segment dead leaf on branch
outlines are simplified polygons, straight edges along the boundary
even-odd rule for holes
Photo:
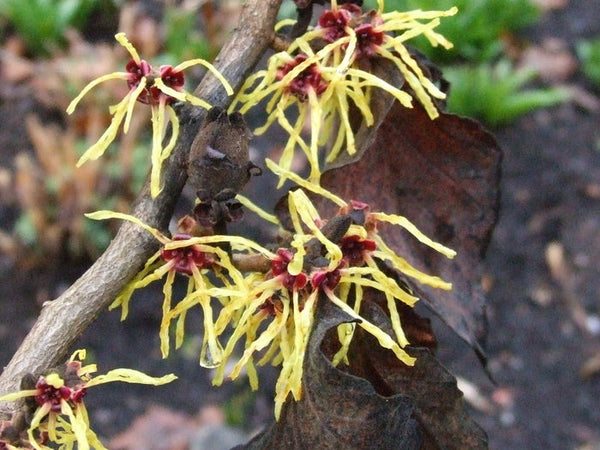
[[[322,297],[317,310],[317,315],[304,360],[303,392],[301,401],[288,400],[284,406],[279,420],[244,446],[235,447],[239,449],[277,449],[288,450],[311,449],[417,449],[421,448],[421,434],[416,421],[412,418],[413,408],[412,400],[403,395],[382,396],[378,394],[368,380],[341,371],[333,366],[328,358],[321,350],[321,344],[328,331],[342,323],[353,322],[352,318]]]
[[[414,367],[405,366],[393,353],[384,349],[367,333],[362,333],[358,327],[350,349],[350,366],[333,367],[330,362],[331,356],[336,350],[337,334],[334,327],[353,320],[328,301],[320,301],[317,316],[304,363],[303,398],[297,402],[290,399],[284,406],[280,420],[240,449],[365,449],[419,449],[458,448],[487,449],[487,441],[484,431],[465,414],[462,393],[457,389],[456,380],[435,358],[428,348],[411,348],[407,350],[418,358]],[[385,312],[379,308],[376,294],[365,297],[361,313],[374,324],[391,333],[391,324]],[[401,314],[401,320],[412,342],[417,341],[415,331],[423,336],[432,334],[427,322],[417,316],[413,310],[407,308]]]
[[[413,367],[406,366],[389,351],[382,349],[373,350],[378,344],[371,336],[359,330],[350,348],[349,357],[350,362],[349,373],[368,379],[378,392],[400,393],[410,398],[414,404],[413,416],[418,422],[423,435],[423,449],[449,449],[456,448],[487,449],[487,438],[485,432],[469,417],[464,408],[463,393],[458,389],[456,379],[435,357],[429,349],[422,347],[412,347],[406,350],[417,359]],[[372,322],[378,324],[389,323],[388,316],[375,301],[364,301],[361,315]],[[412,344],[416,339],[409,334],[409,329],[406,334]],[[403,314],[401,321],[406,329],[406,318]],[[370,291],[371,297],[382,295]],[[416,315],[413,310],[409,310],[412,314]]]
[[[462,338],[472,347],[483,362],[485,337],[487,330],[484,295],[480,283],[481,273],[480,266],[496,220],[499,202],[499,185],[501,152],[494,138],[475,121],[442,112],[433,122],[418,103],[411,110],[394,103],[378,130],[376,137],[357,162],[325,172],[321,180],[322,186],[345,199],[355,199],[370,204],[373,211],[384,211],[405,216],[429,237],[457,251],[458,255],[452,261],[423,245],[407,234],[400,233],[394,228],[381,226],[379,232],[389,245],[412,265],[426,272],[440,276],[454,285],[451,291],[436,289],[406,280],[407,284]]]

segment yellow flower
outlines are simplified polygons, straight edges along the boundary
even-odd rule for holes
[[[356,4],[343,4],[339,8],[334,0],[331,10],[325,11],[319,20],[319,26],[296,39],[286,51],[275,54],[270,59],[266,70],[259,71],[247,79],[231,106],[231,111],[241,104],[239,111],[244,113],[264,99],[270,97],[266,110],[268,116],[265,124],[254,131],[256,135],[263,134],[275,120],[290,135],[278,164],[290,170],[294,152],[297,147],[306,155],[311,168],[310,181],[318,183],[321,171],[320,167],[319,148],[328,143],[327,163],[334,161],[344,146],[350,155],[356,152],[353,127],[349,114],[352,104],[362,116],[367,126],[373,125],[374,119],[370,104],[373,87],[391,93],[405,107],[412,107],[412,96],[407,92],[370,73],[365,60],[376,57],[392,61],[433,120],[439,114],[431,98],[444,99],[445,95],[425,75],[403,44],[407,40],[421,34],[425,35],[432,44],[450,48],[451,44],[432,29],[439,25],[439,18],[455,14],[457,10],[423,12],[419,11],[383,13],[383,2],[379,1],[379,11],[365,14]],[[310,117],[310,139],[308,144],[302,136],[302,129],[307,117]],[[289,109],[295,106],[298,111],[293,122],[288,119]],[[422,19],[431,20],[421,24]]]
[[[271,96],[266,108],[268,116],[265,124],[253,132],[258,135],[264,133],[275,120],[290,135],[279,162],[285,168],[290,169],[295,148],[299,147],[307,157],[311,168],[310,178],[317,183],[320,177],[319,149],[329,138],[333,129],[338,129],[328,160],[336,157],[345,140],[349,153],[355,153],[354,135],[348,114],[350,103],[354,104],[364,116],[369,124],[373,124],[373,117],[369,105],[369,93],[365,88],[369,86],[383,87],[408,107],[411,96],[367,72],[348,67],[345,72],[340,72],[337,67],[323,65],[320,60],[322,51],[315,54],[307,44],[304,52],[294,57],[286,52],[281,52],[271,57],[268,68],[255,74],[248,78],[232,105],[231,109],[242,103],[239,112],[244,113],[264,98]],[[310,142],[306,143],[301,134],[306,118],[310,113]],[[298,114],[293,123],[287,118],[288,109],[294,105],[298,110]],[[255,85],[256,80],[260,80],[259,84]],[[337,124],[338,119],[342,125]]]
[[[217,331],[213,317],[212,299],[218,298],[224,308],[221,314],[233,316],[234,311],[227,307],[233,297],[246,297],[249,289],[241,272],[234,266],[229,255],[218,245],[229,244],[236,249],[251,250],[269,257],[273,254],[259,245],[243,237],[218,235],[197,237],[182,234],[176,235],[171,239],[132,216],[110,211],[98,211],[85,216],[97,220],[114,218],[131,221],[151,233],[162,245],[161,249],[148,259],[144,267],[124,289],[111,305],[111,309],[121,306],[123,321],[127,316],[131,297],[134,291],[166,276],[163,288],[163,315],[160,330],[161,351],[164,358],[168,356],[170,345],[169,331],[171,322],[176,319],[176,349],[182,345],[185,332],[184,328],[187,311],[197,305],[202,307],[204,319],[204,335],[200,358],[200,364],[204,367],[212,368],[221,365],[223,349],[217,337],[224,327]],[[186,295],[172,308],[172,288],[177,273],[187,276],[189,280]],[[220,282],[220,286],[214,285],[215,279],[211,274]]]
[[[174,67],[165,65],[156,70],[146,61],[141,59],[136,50],[127,39],[124,33],[119,33],[114,37],[129,53],[132,59],[126,65],[125,72],[116,72],[102,76],[90,82],[70,104],[67,109],[67,114],[72,114],[82,97],[99,84],[112,79],[126,80],[130,90],[118,104],[111,106],[110,112],[113,117],[109,126],[97,142],[88,149],[78,161],[77,167],[89,160],[94,160],[100,157],[115,138],[119,128],[123,122],[123,132],[127,133],[136,101],[150,105],[152,115],[152,150],[151,193],[154,198],[161,192],[160,172],[163,161],[169,157],[175,145],[179,130],[179,122],[176,114],[170,104],[176,100],[187,102],[209,109],[211,105],[183,90],[184,82],[183,70],[195,65],[202,65],[212,72],[222,83],[229,95],[233,94],[232,88],[220,73],[209,63],[201,59],[188,60]],[[162,143],[168,124],[171,124],[171,137],[163,148]]]
[[[27,433],[29,444],[37,450],[48,449],[35,435],[36,430],[43,435],[47,435],[49,441],[61,445],[60,449],[73,449],[76,442],[78,450],[87,450],[91,447],[98,449],[105,449],[95,434],[90,428],[88,415],[83,400],[88,388],[113,381],[154,385],[156,386],[168,383],[178,378],[171,374],[158,378],[152,377],[138,371],[129,369],[114,369],[103,375],[92,377],[93,373],[97,371],[96,364],[82,366],[82,362],[86,356],[85,350],[77,350],[63,368],[59,370],[53,370],[46,374],[39,377],[33,389],[27,389],[0,397],[0,401],[14,401],[22,398],[33,397],[37,407],[34,412]]]

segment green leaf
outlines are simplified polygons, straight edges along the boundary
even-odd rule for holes
[[[79,29],[83,28],[93,8],[97,5],[99,0],[0,0],[0,15],[5,17],[15,28],[19,34],[25,41],[30,51],[35,55],[48,56],[52,49],[63,46],[66,42],[64,36],[66,29],[72,27]]]
[[[489,61],[498,56],[502,49],[501,38],[503,34],[517,31],[534,23],[539,17],[539,10],[531,0],[386,0],[385,5],[386,11],[394,10],[405,11],[416,9],[429,10],[446,10],[453,6],[458,7],[459,11],[457,15],[444,19],[436,30],[443,35],[454,44],[455,48],[449,51],[438,48],[433,48],[422,38],[416,39],[414,45],[429,56],[435,63],[448,62],[463,59],[471,61]],[[376,7],[376,0],[370,0],[364,3],[370,7]]]
[[[576,44],[576,48],[577,54],[582,63],[582,68],[584,75],[600,87],[600,39],[591,40],[581,41]]]
[[[38,239],[38,233],[32,220],[29,214],[25,212],[26,213],[21,214],[17,220],[14,227],[14,231],[18,238],[25,244],[30,246],[36,244]]]
[[[506,60],[502,60],[493,65],[485,63],[476,66],[464,65],[451,67],[444,69],[444,76],[451,84],[450,94],[448,100],[448,111],[458,114],[479,119],[491,126],[495,127],[512,122],[517,118],[536,109],[552,106],[567,101],[570,95],[566,89],[556,88],[541,88],[533,89],[525,87],[536,75],[534,71],[520,70],[514,71],[510,63]]]

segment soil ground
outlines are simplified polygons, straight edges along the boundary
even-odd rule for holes
[[[473,417],[487,431],[491,449],[600,449],[600,266],[600,148],[600,114],[571,103],[530,114],[495,133],[504,152],[501,213],[485,263],[489,321],[488,366],[494,383],[487,377],[468,348],[439,321],[434,322],[440,343],[439,357],[476,392],[467,391]],[[156,375],[174,371],[181,379],[165,388],[128,387],[120,390],[97,388],[100,394],[90,395],[88,403],[97,429],[102,436],[112,436],[125,429],[152,404],[160,403],[191,415],[197,413],[203,405],[222,404],[229,413],[243,411],[241,422],[248,431],[271,419],[272,376],[264,376],[260,392],[249,395],[245,381],[217,389],[210,386],[210,372],[197,367],[198,343],[193,338],[165,361],[158,354],[159,299],[149,291],[138,298],[125,325],[120,322],[118,310],[102,315],[81,339],[81,345],[89,349],[104,371],[114,367],[133,367]],[[0,367],[7,363],[32,324],[42,301],[56,297],[84,268],[47,267],[32,273],[20,271],[7,257],[0,255],[1,314],[0,321]],[[566,9],[547,14],[539,24],[527,31],[526,37],[537,44],[552,36],[562,39],[572,48],[579,39],[600,36],[600,1],[571,1]],[[22,126],[25,113],[35,108],[27,98],[2,90],[0,98],[0,165],[9,166],[16,151],[29,146]],[[1,205],[0,216],[3,229],[11,228],[17,211]],[[568,81],[590,92],[595,88],[578,75]]]

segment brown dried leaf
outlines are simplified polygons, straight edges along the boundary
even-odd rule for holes
[[[321,350],[321,344],[328,331],[339,324],[351,322],[351,318],[327,301],[319,301],[316,324],[311,336],[304,363],[303,398],[299,401],[290,400],[284,405],[280,419],[267,430],[239,449],[283,449],[287,450],[304,449],[387,449],[391,448],[414,449],[421,448],[421,439],[417,424],[411,416],[413,411],[412,401],[403,395],[382,396],[376,393],[372,385],[366,380],[336,369]]]
[[[550,38],[543,41],[542,45],[538,46],[529,46],[521,54],[518,67],[527,70],[533,70],[543,82],[555,84],[564,82],[571,78],[578,70],[578,64],[577,60],[566,41],[555,38]]]
[[[533,3],[539,7],[541,11],[545,12],[549,11],[565,9],[568,6],[569,0],[533,0]]]
[[[381,226],[379,231],[391,247],[414,266],[453,283],[453,290],[445,291],[424,286],[407,279],[409,285],[453,330],[475,349],[480,358],[484,359],[484,341],[487,327],[484,310],[484,296],[480,283],[481,274],[480,265],[497,217],[501,152],[493,137],[474,121],[442,112],[438,119],[431,121],[420,105],[416,104],[412,110],[395,103],[380,126],[375,140],[366,150],[359,162],[325,172],[322,177],[322,185],[347,200],[352,199],[370,203],[372,210],[404,215],[429,237],[457,251],[458,255],[452,261],[423,245],[407,234],[399,231],[396,227]]]
[[[430,449],[447,449],[456,448],[483,449],[487,448],[487,438],[484,431],[468,416],[464,409],[463,393],[457,388],[456,379],[435,357],[431,351],[425,348],[411,348],[407,351],[417,359],[413,367],[406,366],[389,351],[382,349],[373,350],[378,345],[372,336],[359,332],[358,339],[354,339],[349,358],[351,363],[349,370],[353,374],[370,380],[379,393],[404,394],[414,402],[414,415],[419,424],[424,437],[423,448]],[[387,314],[374,302],[366,301],[361,311],[362,316],[377,324],[389,323]]]

